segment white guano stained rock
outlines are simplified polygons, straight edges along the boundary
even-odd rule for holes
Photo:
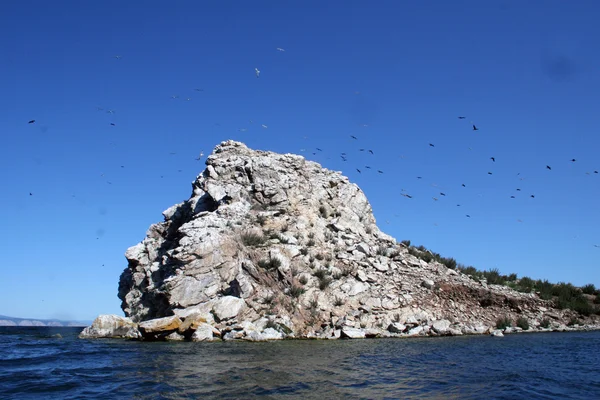
[[[214,303],[212,311],[217,321],[221,321],[233,318],[237,316],[242,310],[245,306],[245,302],[244,299],[239,298],[231,296],[226,296],[219,299]]]
[[[95,319],[90,327],[86,327],[79,335],[80,338],[118,338],[137,339],[141,337],[141,333],[138,331],[137,326],[130,318],[123,317],[115,315],[100,315]]]

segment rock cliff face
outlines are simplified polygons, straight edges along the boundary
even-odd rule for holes
[[[483,285],[456,271],[436,262],[428,263],[409,254],[406,248],[378,229],[369,203],[360,188],[338,172],[328,170],[299,156],[251,150],[242,143],[227,141],[218,145],[206,161],[207,167],[195,181],[190,199],[163,211],[164,221],[151,226],[142,242],[128,249],[126,255],[129,264],[120,277],[119,294],[124,312],[145,338],[191,339],[196,340],[232,339],[263,340],[291,337],[340,338],[487,333],[499,316],[526,317],[534,328],[544,318],[549,318],[556,326],[568,320],[568,312],[557,311],[533,294],[523,294],[504,287]],[[126,325],[128,337],[133,337],[128,323],[118,322]]]

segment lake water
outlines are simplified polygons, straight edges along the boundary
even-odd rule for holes
[[[600,399],[600,332],[545,333],[508,335],[503,338],[484,336],[436,338],[343,340],[333,341],[288,341],[265,343],[239,343],[141,342],[117,340],[82,340],[77,338],[80,328],[34,328],[0,327],[0,399],[76,399],[91,398],[114,399],[258,398],[347,399],[421,398],[500,399]],[[59,332],[62,338],[52,337]]]

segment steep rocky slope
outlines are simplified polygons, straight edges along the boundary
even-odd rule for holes
[[[126,255],[129,264],[120,277],[119,294],[127,318],[98,321],[84,332],[83,337],[115,336],[156,338],[205,340],[224,339],[268,340],[289,337],[315,337],[320,338],[401,336],[488,333],[499,316],[525,317],[534,328],[547,317],[555,327],[568,322],[571,312],[555,310],[550,302],[540,300],[535,294],[523,294],[504,287],[482,284],[435,261],[428,263],[408,253],[408,249],[378,229],[369,202],[360,188],[338,172],[328,170],[297,155],[255,151],[238,142],[228,141],[218,145],[206,161],[207,167],[195,181],[190,199],[163,212],[164,221],[151,226],[142,242],[128,249]],[[119,328],[124,334],[106,334],[107,327]]]

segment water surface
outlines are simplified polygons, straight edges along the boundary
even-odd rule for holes
[[[600,332],[545,333],[508,335],[501,339],[482,336],[435,338],[345,340],[331,341],[287,341],[264,343],[229,342],[207,343],[175,342],[142,342],[118,340],[82,340],[77,338],[80,328],[39,328],[1,327],[0,335],[0,399],[52,398],[69,399],[94,398],[174,399],[197,398],[246,398],[257,397],[269,399],[290,398],[315,399],[471,398],[504,399],[524,398],[547,399],[585,399],[600,398]],[[63,338],[54,337],[58,332]]]

